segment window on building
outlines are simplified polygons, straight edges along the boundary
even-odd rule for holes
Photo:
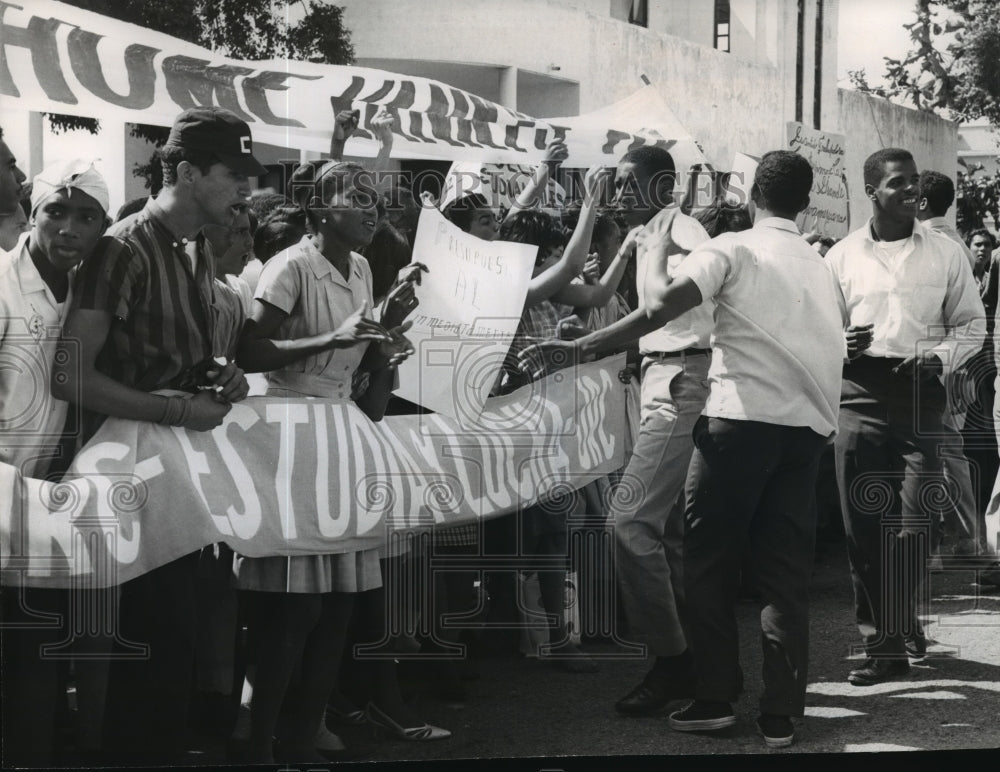
[[[720,51],[731,52],[730,42],[731,38],[730,31],[730,25],[731,17],[729,0],[715,0],[715,12],[714,17],[715,21],[714,42],[714,47]]]
[[[632,0],[628,19],[629,23],[644,27],[648,27],[648,0]]]

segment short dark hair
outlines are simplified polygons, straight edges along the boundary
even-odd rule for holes
[[[592,243],[601,241],[614,234],[621,236],[621,229],[613,214],[605,211],[600,211],[595,218],[591,239]],[[575,230],[575,224],[572,229]]]
[[[161,165],[164,186],[174,186],[177,181],[177,167],[182,161],[186,161],[196,167],[203,174],[207,174],[212,165],[222,162],[213,152],[174,146],[163,146],[156,151],[156,155]]]
[[[914,159],[910,151],[900,148],[891,147],[881,149],[871,154],[864,162],[863,173],[864,184],[868,185],[877,186],[884,175],[886,164],[896,162],[913,162]]]
[[[539,248],[538,259],[543,259],[548,248],[566,244],[563,229],[557,226],[553,217],[547,213],[539,210],[519,210],[501,224],[499,240],[535,245]]]
[[[457,227],[466,233],[471,229],[472,217],[475,211],[479,209],[492,208],[490,203],[484,195],[477,193],[473,193],[461,197],[450,203],[443,212],[444,216]]]
[[[757,167],[751,192],[752,200],[759,202],[768,210],[785,214],[795,214],[802,210],[807,203],[813,180],[813,174],[811,166],[805,157],[795,152],[784,150],[778,150],[764,153]]]
[[[115,222],[119,222],[127,217],[140,211],[144,208],[149,197],[143,196],[132,199],[121,206],[117,213]]]
[[[249,211],[255,214],[258,221],[263,221],[272,211],[281,206],[288,205],[289,202],[283,194],[261,190],[256,190],[251,193],[251,197],[249,203]]]
[[[978,228],[969,233],[967,242],[970,247],[973,239],[977,236],[985,236],[988,238],[991,245],[991,249],[997,249],[997,240],[991,231],[985,228]]]
[[[308,231],[305,210],[295,206],[283,206],[275,209],[263,220],[255,230],[253,236],[254,245],[253,249],[255,255],[261,262],[265,262],[278,253],[299,242]]]
[[[713,238],[721,233],[742,231],[750,229],[753,224],[747,206],[735,206],[728,204],[724,201],[716,201],[712,205],[697,211],[693,215],[705,228],[709,235]]]
[[[955,195],[955,189],[953,181],[945,174],[935,171],[925,171],[920,173],[919,192],[919,198],[926,198],[931,212],[935,216],[943,216],[954,201]]]
[[[618,164],[632,163],[652,178],[665,174],[675,175],[676,169],[672,155],[666,149],[653,145],[644,145],[628,151],[621,158]]]

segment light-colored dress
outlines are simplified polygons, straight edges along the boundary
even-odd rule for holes
[[[359,254],[351,253],[349,277],[345,278],[318,250],[308,236],[268,261],[261,274],[255,297],[278,308],[287,314],[273,337],[290,340],[314,336],[336,329],[366,301],[372,305],[372,275],[367,261]],[[359,592],[382,586],[377,548],[350,553],[288,557],[236,558],[235,571],[240,589],[292,593]],[[328,350],[300,359],[280,370],[267,373],[267,397],[316,398],[353,405],[350,398],[353,378],[368,345],[360,344],[350,348]]]

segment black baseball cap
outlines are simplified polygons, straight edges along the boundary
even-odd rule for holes
[[[210,152],[219,158],[222,163],[234,171],[249,176],[262,176],[268,172],[252,154],[252,140],[250,126],[231,111],[218,107],[198,107],[185,110],[176,118],[165,146]]]

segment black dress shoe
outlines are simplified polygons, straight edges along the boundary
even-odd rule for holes
[[[849,683],[856,686],[866,686],[873,685],[907,675],[910,668],[908,661],[904,659],[890,659],[869,657],[861,667],[850,672],[848,676]]]
[[[694,683],[677,681],[663,682],[647,679],[616,703],[615,707],[618,712],[628,715],[648,715],[661,709],[674,700],[692,698],[694,694]]]
[[[916,633],[905,638],[904,643],[905,650],[908,658],[911,663],[923,662],[926,659],[928,643],[926,636],[922,633]]]

